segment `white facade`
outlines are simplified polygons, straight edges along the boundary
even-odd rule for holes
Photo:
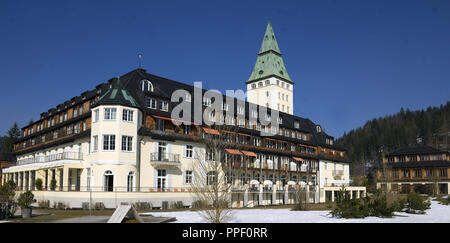
[[[275,77],[265,79],[261,80],[250,83],[247,84],[247,98],[249,102],[254,103],[258,105],[281,111],[289,114],[293,114],[293,84],[282,80]]]

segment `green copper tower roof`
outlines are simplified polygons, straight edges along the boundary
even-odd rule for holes
[[[93,108],[94,107],[101,105],[119,105],[131,107],[139,108],[139,104],[136,101],[124,87],[120,81],[120,77],[113,79],[111,88],[93,104]]]
[[[283,61],[280,49],[279,48],[270,20],[269,20],[260,50],[258,54],[257,60],[252,73],[249,79],[246,83],[248,83],[273,76],[276,76],[280,78],[293,83],[288,74]]]

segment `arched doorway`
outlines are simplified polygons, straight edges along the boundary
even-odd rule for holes
[[[135,185],[134,187],[135,182],[134,184],[135,173],[131,171],[131,173],[130,171],[127,177],[127,192],[133,192],[134,190]]]
[[[113,171],[107,170],[104,174],[104,191],[106,192],[110,192],[114,191],[114,176],[112,172]]]

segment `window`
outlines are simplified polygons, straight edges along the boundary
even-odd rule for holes
[[[192,171],[186,171],[185,178],[185,184],[190,184],[192,183],[193,173]]]
[[[441,168],[440,171],[440,177],[447,177],[448,173],[447,172],[447,168]]]
[[[167,170],[162,169],[158,169],[157,176],[157,188],[162,189],[166,188],[166,183],[167,179],[166,174],[167,176],[166,171]]]
[[[193,158],[193,146],[191,145],[186,145],[185,148],[185,157],[188,158]]]
[[[99,110],[94,110],[94,122],[98,122],[99,118]]]
[[[190,102],[191,102],[192,98],[191,94],[190,93],[186,93],[185,97],[185,101]]]
[[[288,97],[289,97],[286,93],[286,101],[288,101]]]
[[[106,151],[114,151],[115,149],[115,135],[104,135],[103,138],[103,150]]]
[[[127,192],[133,192],[134,190],[134,183],[135,173],[133,172],[129,172],[128,176],[127,177]]]
[[[116,113],[117,109],[115,108],[105,108],[104,111],[105,112],[104,116],[104,120],[116,120]]]
[[[93,152],[96,152],[98,149],[98,136],[93,136]]]
[[[166,101],[161,101],[159,104],[159,109],[164,111],[168,111],[168,102]]]
[[[129,136],[122,136],[122,151],[126,151],[131,152],[132,150],[132,145],[133,137]]]
[[[270,85],[270,80],[266,80],[265,83],[266,87],[268,85]]]
[[[259,82],[258,85],[258,87],[263,87],[263,83],[261,82]]]
[[[243,115],[244,115],[244,111],[245,111],[244,107],[240,106],[238,106],[238,114]]]
[[[298,129],[299,129],[300,124],[298,123],[300,122],[294,122],[294,127]]]
[[[256,89],[256,84],[252,84],[251,88],[252,86],[252,89]]]
[[[142,80],[141,83],[141,87],[142,91],[148,91],[153,92],[153,86],[151,82],[147,80]]]
[[[203,97],[203,105],[205,106],[209,106],[207,107],[211,106],[211,99],[206,97]]]
[[[215,172],[213,171],[209,172],[207,174],[207,185],[213,185],[213,184],[216,180],[215,176]]]
[[[131,110],[124,109],[123,112],[123,121],[133,122],[133,113],[135,113]]]
[[[189,135],[190,134],[192,129],[191,130],[191,125],[184,125],[184,133],[185,135]]]
[[[253,118],[257,118],[258,116],[258,111],[256,110],[252,110],[252,114],[251,112]]]
[[[227,111],[228,111],[229,107],[230,106],[226,103],[223,103],[222,106],[222,110]]]

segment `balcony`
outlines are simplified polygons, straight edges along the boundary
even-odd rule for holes
[[[21,165],[37,163],[41,163],[57,161],[62,160],[83,160],[83,155],[82,153],[70,152],[62,152],[64,153],[52,154],[44,156],[38,156],[31,158],[26,159],[17,161],[17,165]]]
[[[150,161],[152,165],[156,166],[160,165],[173,166],[177,166],[181,165],[180,160],[180,154],[164,153],[155,152],[150,154]]]

